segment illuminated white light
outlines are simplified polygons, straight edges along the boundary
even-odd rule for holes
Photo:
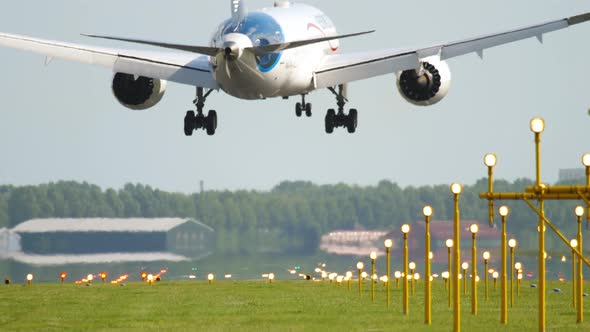
[[[484,260],[489,260],[490,258],[490,252],[486,251],[483,253],[483,256]]]
[[[27,280],[28,281],[32,281],[34,277],[33,274],[27,274],[26,278]]]
[[[416,268],[416,263],[414,262],[410,262],[409,264],[409,268],[412,270]]]
[[[362,262],[358,262],[356,266],[358,268],[356,269],[362,270],[364,267],[364,263]]]
[[[426,206],[423,208],[423,212],[424,216],[428,217],[432,216],[433,212],[433,208],[430,206]]]
[[[396,279],[399,279],[402,275],[400,271],[395,271],[394,276]]]
[[[403,224],[401,227],[401,229],[402,233],[406,234],[410,232],[411,229],[409,225],[407,224]]]
[[[393,241],[390,239],[386,239],[384,242],[385,247],[387,248],[391,248],[393,244]]]
[[[461,194],[462,190],[463,189],[461,184],[457,183],[453,183],[451,186],[451,192],[456,195],[457,195]]]
[[[454,244],[454,241],[451,239],[447,239],[445,244],[447,244],[445,245],[449,248],[452,248]]]
[[[582,160],[582,164],[587,167],[590,167],[590,153],[587,153],[583,155]]]
[[[510,239],[508,243],[509,247],[511,248],[515,248],[517,245],[517,241],[514,239]]]
[[[501,206],[499,209],[499,214],[503,217],[509,216],[508,215],[510,211],[508,207],[506,206]]]
[[[462,268],[463,270],[467,270],[469,268],[469,264],[467,262],[463,262],[465,263],[462,263]]]
[[[545,121],[541,118],[535,118],[531,120],[530,125],[530,129],[535,133],[541,133],[544,131],[545,127]]]
[[[470,227],[470,229],[471,233],[475,234],[478,233],[479,229],[478,225],[476,224],[472,224]]]
[[[373,251],[373,252],[370,253],[370,258],[373,260],[377,259],[377,253]]]
[[[484,164],[489,167],[493,167],[495,166],[497,162],[497,158],[495,154],[491,153],[490,154],[486,154],[484,157]]]

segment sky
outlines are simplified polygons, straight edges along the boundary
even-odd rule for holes
[[[0,184],[28,185],[63,180],[87,181],[105,187],[121,188],[125,183],[142,183],[168,191],[197,192],[202,179],[207,190],[268,190],[284,180],[304,180],[322,184],[344,183],[363,186],[374,185],[384,179],[408,186],[460,183],[471,184],[487,175],[482,159],[485,153],[494,152],[498,155],[497,177],[512,180],[523,177],[534,177],[534,144],[528,121],[538,115],[548,121],[542,144],[544,182],[556,182],[559,169],[581,167],[581,154],[590,151],[590,89],[588,70],[590,22],[545,35],[543,44],[531,39],[487,50],[483,62],[475,53],[448,60],[453,78],[449,95],[439,104],[425,108],[410,105],[398,94],[393,74],[350,84],[350,107],[359,109],[359,128],[353,136],[340,129],[332,135],[324,134],[324,112],[336,104],[328,90],[314,92],[308,98],[316,110],[312,118],[296,118],[294,108],[297,98],[287,100],[243,101],[219,92],[209,97],[206,108],[218,111],[219,125],[216,136],[210,138],[202,132],[186,138],[182,130],[185,111],[192,108],[195,88],[171,83],[162,102],[147,112],[133,112],[122,107],[111,94],[112,73],[104,68],[57,60],[46,66],[44,56],[0,48]],[[409,1],[365,1],[311,0],[305,2],[323,10],[335,22],[340,34],[376,29],[374,34],[341,41],[341,52],[428,45],[482,35],[590,12],[590,2],[581,0]],[[138,46],[81,37],[80,33],[106,34],[205,45],[218,24],[230,15],[230,1],[145,0],[53,1],[21,0],[4,2],[0,17],[0,31],[56,40],[116,47],[143,48]],[[249,0],[250,10],[272,5],[273,0]]]

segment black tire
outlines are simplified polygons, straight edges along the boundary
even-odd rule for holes
[[[351,109],[349,112],[347,119],[347,129],[349,133],[355,133],[358,123],[358,111],[355,109]]]
[[[336,114],[334,109],[329,109],[326,115],[325,120],[325,130],[327,134],[332,134],[334,130],[334,122]]]
[[[186,115],[184,119],[184,132],[186,136],[192,136],[193,132],[195,129],[195,112],[193,111],[187,111]]]
[[[296,112],[296,116],[301,118],[302,114],[303,107],[301,103],[296,103],[296,108],[295,106]]]
[[[212,110],[211,110],[206,118],[206,129],[207,135],[211,136],[215,135],[215,134],[217,127],[217,115],[216,111]]]
[[[307,117],[311,117],[312,115],[312,105],[311,103],[307,103],[305,106],[305,110],[306,114]]]

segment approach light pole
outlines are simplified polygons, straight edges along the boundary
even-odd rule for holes
[[[358,271],[358,282],[359,280],[358,287],[359,297],[362,297],[362,274],[364,266],[363,262],[358,262],[356,266]]]
[[[452,257],[451,252],[453,245],[454,244],[452,239],[447,239],[445,244],[446,244],[447,249],[448,253],[448,276],[449,274],[448,283],[448,303],[449,309],[452,305],[452,295],[453,291],[452,290],[453,286],[452,279],[453,279],[452,274]]]
[[[488,297],[488,277],[489,273],[488,272],[489,264],[489,260],[491,256],[489,251],[484,251],[486,252],[483,252],[484,265],[484,269],[485,281],[484,279],[485,287],[485,297],[487,303]]]
[[[373,304],[375,300],[375,282],[374,278],[375,274],[375,265],[377,257],[377,253],[373,251],[373,252],[370,253],[371,265],[371,297]]]
[[[577,297],[577,323],[583,323],[583,271],[582,260],[578,258],[577,261],[577,291],[576,289]],[[577,236],[578,248],[579,252],[583,253],[582,223],[582,218],[584,214],[584,208],[581,206],[577,206],[574,211],[577,218],[578,228]]]
[[[391,249],[393,245],[393,241],[390,239],[386,239],[384,242],[385,247],[386,251],[386,271],[388,279],[387,280],[386,290],[387,306],[389,309],[390,305],[390,288],[391,278],[390,263],[390,259]]]
[[[514,239],[510,239],[508,243],[510,248],[510,307],[513,307],[514,303],[514,294],[513,290],[514,286],[514,252],[517,245],[517,241]]]
[[[501,243],[501,324],[508,324],[507,303],[507,277],[506,264],[507,254],[506,249],[507,245],[506,240],[506,220],[508,215],[510,211],[507,206],[501,206],[499,209],[499,213],[501,217],[502,222]]]
[[[430,206],[425,206],[423,209],[423,214],[425,218],[425,284],[425,324],[430,325],[432,322],[432,299],[431,290],[432,286],[431,275],[431,261],[430,254],[431,256],[430,241],[431,243],[430,234],[430,220],[433,213],[433,208]]]
[[[401,226],[401,231],[403,235],[404,248],[403,251],[403,264],[404,268],[403,281],[403,315],[409,315],[409,311],[408,280],[408,234],[410,231],[410,227],[407,223]]]
[[[469,227],[472,234],[472,292],[472,314],[477,316],[477,305],[478,307],[477,298],[477,266],[476,268],[477,260],[477,253],[476,240],[476,236],[479,230],[478,224],[473,224]]]
[[[460,218],[459,201],[460,195],[463,189],[461,184],[457,183],[453,183],[451,186],[451,192],[453,193],[454,201],[454,259],[453,278],[454,318],[453,330],[456,332],[460,331],[460,292],[459,288],[460,260]]]

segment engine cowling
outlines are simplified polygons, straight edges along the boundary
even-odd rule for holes
[[[398,73],[397,78],[397,86],[400,93],[409,103],[420,106],[427,106],[435,104],[442,100],[448,93],[451,81],[451,74],[448,64],[437,57],[430,57],[422,59],[419,70],[408,70]]]
[[[113,93],[118,101],[124,106],[132,110],[145,110],[154,106],[161,101],[165,93],[167,82],[163,80],[141,76],[137,76],[121,73],[116,73],[113,78],[112,89]]]

